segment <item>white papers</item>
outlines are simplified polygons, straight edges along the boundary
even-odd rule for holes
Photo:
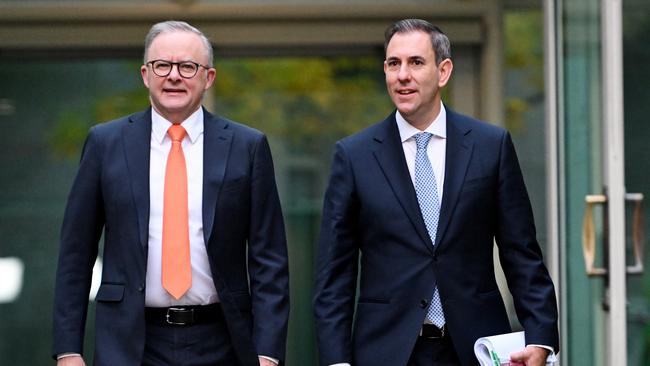
[[[474,345],[474,352],[481,366],[493,366],[508,365],[510,360],[510,354],[517,351],[525,349],[525,340],[524,331],[518,332],[497,335],[488,337],[484,337],[477,339]],[[556,365],[557,359],[554,354],[549,354],[545,364],[548,366]]]

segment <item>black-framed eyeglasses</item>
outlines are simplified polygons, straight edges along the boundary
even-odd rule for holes
[[[193,78],[197,73],[200,67],[207,69],[211,68],[210,67],[191,61],[173,62],[165,60],[154,60],[147,62],[147,65],[151,65],[152,70],[154,74],[160,77],[164,77],[168,76],[171,72],[174,65],[176,65],[180,76],[184,78],[189,79]]]

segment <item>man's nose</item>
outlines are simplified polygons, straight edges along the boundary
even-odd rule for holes
[[[166,76],[170,79],[176,80],[181,78],[181,76],[179,70],[180,65],[176,64],[172,64],[170,72],[168,76]]]
[[[397,75],[399,80],[403,81],[405,80],[409,80],[410,78],[410,71],[407,64],[403,63],[404,64],[401,64]]]

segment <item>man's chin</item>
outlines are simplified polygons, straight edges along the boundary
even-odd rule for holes
[[[161,105],[162,109],[168,113],[176,114],[181,113],[189,109],[188,105],[184,103],[169,103]]]
[[[404,118],[406,118],[414,114],[414,109],[412,105],[397,105],[397,109]]]

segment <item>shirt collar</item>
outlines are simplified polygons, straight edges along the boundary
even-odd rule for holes
[[[204,127],[203,122],[204,117],[203,108],[201,106],[185,120],[181,124],[187,132],[187,135],[193,145],[203,132]],[[162,144],[168,130],[172,123],[163,117],[152,107],[152,135],[159,144]]]
[[[432,134],[441,138],[446,139],[446,110],[443,103],[441,101],[441,108],[439,114],[433,121],[424,131]],[[397,110],[395,116],[401,140],[403,143],[418,133],[423,132],[416,128],[406,121],[400,113]]]

